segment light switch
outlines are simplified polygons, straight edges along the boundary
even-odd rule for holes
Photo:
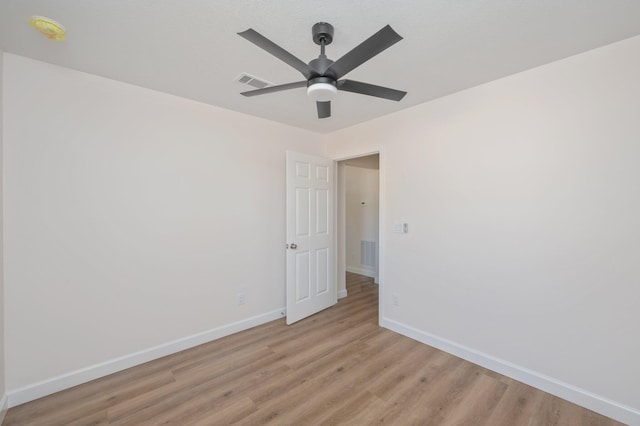
[[[408,233],[408,223],[395,223],[393,226],[393,230],[392,228],[393,233]]]

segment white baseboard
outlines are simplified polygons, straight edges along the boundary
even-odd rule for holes
[[[116,372],[212,341],[226,336],[244,330],[284,317],[286,312],[283,308],[256,316],[172,341],[150,348],[113,359],[88,367],[74,371],[36,383],[8,392],[8,408],[13,407],[54,393]]]
[[[338,296],[337,294],[338,299],[344,298],[347,297],[348,294],[346,289],[338,291]]]
[[[373,278],[375,278],[376,272],[374,268],[367,268],[350,266],[346,266],[346,271],[349,272]]]
[[[0,397],[0,426],[4,420],[5,415],[8,409],[8,398],[7,394],[3,394],[1,399]]]
[[[430,346],[434,347],[491,370],[581,406],[629,425],[640,425],[640,411],[608,399],[572,385],[553,378],[475,350],[445,339],[386,318],[383,318],[380,324],[384,327]]]

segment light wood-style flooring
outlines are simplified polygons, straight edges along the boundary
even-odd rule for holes
[[[317,425],[489,425],[493,426],[542,425],[618,425],[615,421],[385,329],[378,327],[378,288],[370,278],[348,273],[347,283],[348,297],[339,301],[337,305],[291,326],[279,320],[72,388],[9,410],[2,425],[226,425]]]

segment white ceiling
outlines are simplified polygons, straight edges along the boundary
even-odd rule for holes
[[[5,51],[59,65],[323,133],[339,129],[568,56],[640,34],[640,0],[271,0],[188,0],[0,0],[0,47]],[[334,61],[388,23],[405,39],[350,73],[347,78],[407,91],[408,95],[399,103],[341,91],[332,105],[332,118],[320,120],[316,117],[315,103],[307,99],[304,88],[250,98],[238,94],[249,88],[233,81],[243,71],[277,84],[304,80],[297,71],[235,34],[251,27],[306,62],[318,56],[319,48],[311,41],[311,26],[321,20],[335,26],[334,42],[326,50]],[[67,31],[67,41],[52,43],[26,24],[32,15],[42,15],[62,23]]]

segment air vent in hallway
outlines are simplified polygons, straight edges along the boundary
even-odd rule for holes
[[[375,268],[377,264],[376,247],[376,241],[369,241],[361,240],[361,265]]]

